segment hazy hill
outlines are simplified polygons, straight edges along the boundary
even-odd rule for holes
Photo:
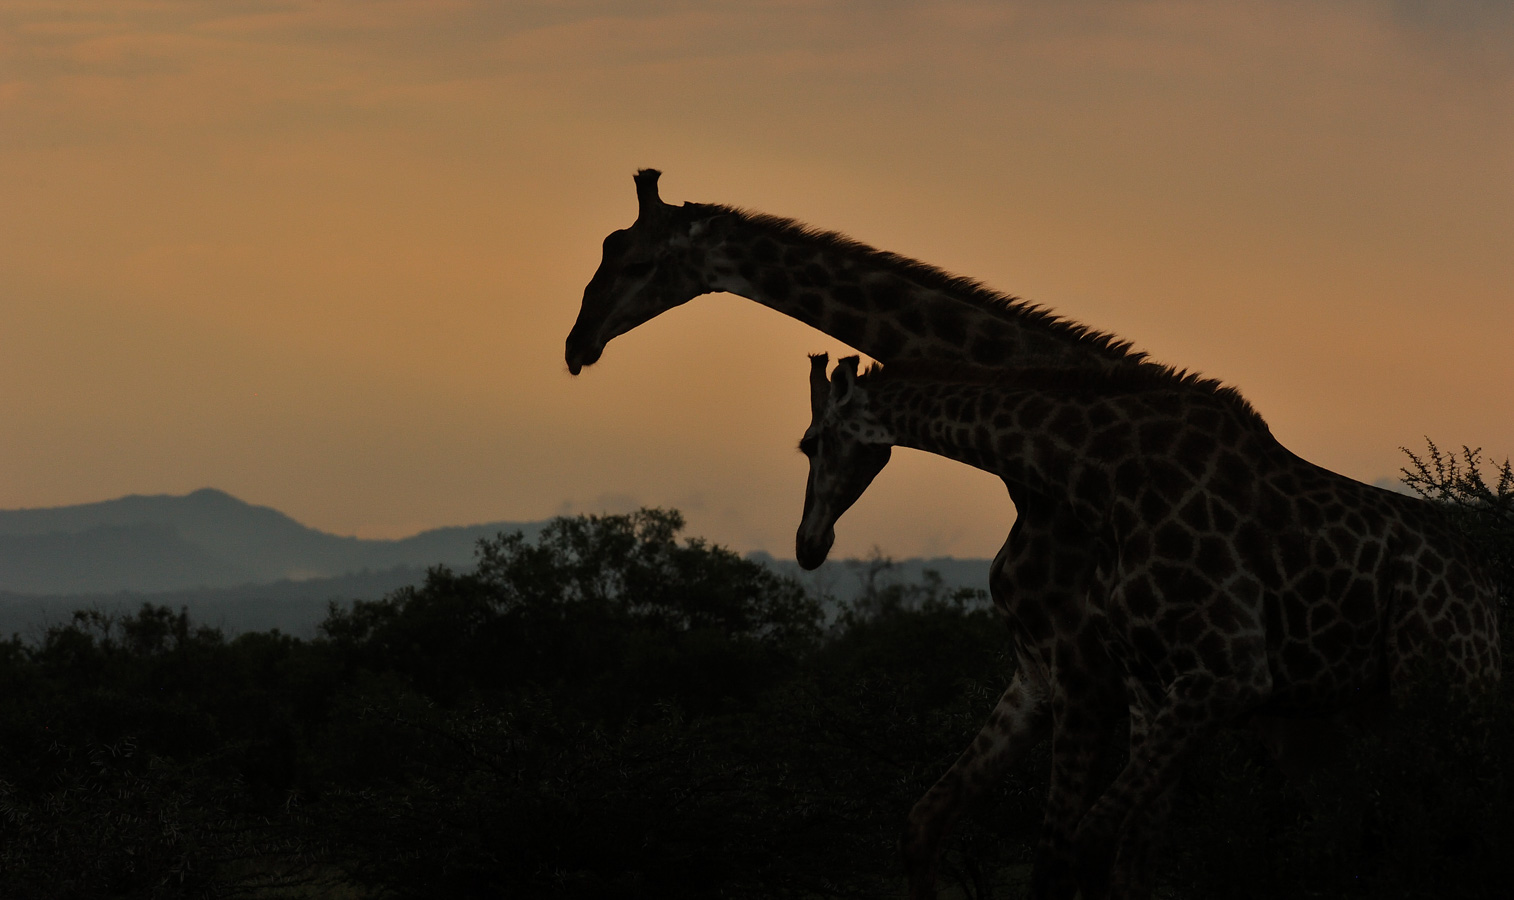
[[[273,629],[313,637],[330,601],[375,600],[402,586],[421,582],[428,567],[472,568],[477,540],[519,530],[534,539],[545,522],[501,522],[435,529],[400,540],[369,540],[332,535],[303,525],[275,509],[249,504],[219,490],[203,489],[187,495],[128,496],[116,500],[56,508],[0,510],[0,635],[40,636],[47,625],[65,621],[77,608],[130,613],[145,603],[187,608],[194,620],[233,632]],[[905,559],[885,565],[875,560],[835,560],[812,573],[802,572],[794,561],[756,552],[748,556],[805,584],[817,593],[845,601],[859,596],[868,584],[921,583],[926,569],[938,572],[947,591],[962,587],[986,589],[988,559]]]
[[[124,590],[147,593],[342,576],[351,573],[440,564],[470,566],[477,540],[500,532],[520,530],[533,537],[544,523],[501,522],[432,530],[399,540],[369,540],[328,534],[303,525],[273,508],[251,505],[219,490],[203,489],[184,496],[131,496],[104,502],[44,509],[0,510],[0,591],[45,595],[111,593]]]
[[[172,526],[144,523],[133,525],[103,525],[83,531],[0,536],[0,589],[32,594],[75,593],[108,590],[149,591],[241,583],[256,580],[250,569],[218,557],[182,537]]]

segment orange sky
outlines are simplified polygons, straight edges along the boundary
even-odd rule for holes
[[[1424,438],[1514,455],[1514,15],[1506,4],[1325,2],[1177,3],[580,2],[13,0],[0,8],[0,508],[47,506],[214,486],[333,532],[387,538],[442,525],[662,504],[684,509],[694,532],[734,547],[790,554],[806,468],[793,446],[808,421],[805,353],[844,347],[743,299],[705,296],[612,343],[601,363],[572,379],[561,350],[605,233],[634,219],[633,169],[661,167],[663,198],[728,203],[793,217],[975,277],[1241,387],[1292,450],[1367,482],[1394,473]],[[904,451],[838,529],[837,553],[992,555],[1012,522],[1012,507],[990,476]]]

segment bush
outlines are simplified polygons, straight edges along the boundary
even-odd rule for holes
[[[873,896],[897,881],[894,845],[905,811],[971,738],[1008,678],[1003,626],[935,583],[870,591],[823,640],[820,605],[793,582],[702,541],[676,542],[681,521],[673,514],[644,510],[631,516],[557,520],[533,546],[509,535],[481,546],[479,571],[463,576],[436,569],[423,586],[331,617],[325,629],[343,657],[366,672],[395,676],[389,693],[366,691],[342,753],[369,757],[376,746],[390,755],[324,806],[325,825],[353,850],[352,878],[405,893],[435,889],[456,896],[575,896]],[[1037,816],[1029,816],[1025,837],[1033,840]],[[918,654],[952,665],[920,665]],[[435,840],[416,844],[418,830]]]
[[[228,644],[217,630],[191,627],[186,613],[145,605],[138,613],[120,618],[82,610],[67,624],[51,628],[36,648],[8,641],[0,659],[0,873],[7,897],[143,897],[216,896],[240,890],[304,882],[300,873],[316,855],[297,827],[299,811],[289,802],[299,764],[301,731],[294,711],[309,688],[308,680],[280,670],[274,660],[291,655],[299,643],[277,635],[246,635]]]
[[[972,739],[1012,675],[1007,631],[976,595],[870,578],[865,595],[829,620],[797,584],[721,548],[682,537],[678,514],[648,509],[632,515],[559,519],[532,544],[513,534],[482,543],[476,571],[431,570],[423,584],[331,614],[314,642],[272,633],[227,638],[161,606],[117,618],[84,611],[34,645],[0,641],[0,874],[7,897],[310,896],[337,889],[347,896],[566,897],[877,897],[903,892],[895,844],[908,809]],[[1514,758],[1514,698],[1508,681],[1494,697],[1463,703],[1430,679],[1384,733],[1355,743],[1342,764],[1315,785],[1313,806],[1279,776],[1249,734],[1227,732],[1197,757],[1173,815],[1160,887],[1162,897],[1496,896],[1510,875],[1500,851],[1514,838],[1507,760]],[[1038,836],[1048,760],[1044,745],[959,824],[943,863],[943,880],[966,896],[1019,893]]]
[[[1446,510],[1473,551],[1495,580],[1503,607],[1514,605],[1514,471],[1508,458],[1498,467],[1482,459],[1481,451],[1463,446],[1460,456],[1440,451],[1434,443],[1427,440],[1428,452],[1424,458],[1406,449],[1412,465],[1402,470],[1404,483],[1421,496]],[[1498,480],[1490,487],[1483,474],[1484,468],[1492,466]]]

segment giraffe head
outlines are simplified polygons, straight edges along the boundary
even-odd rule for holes
[[[659,170],[643,169],[634,176],[639,208],[637,220],[628,228],[615,231],[604,239],[601,264],[584,291],[580,313],[566,341],[565,360],[572,375],[599,359],[607,343],[613,338],[709,290],[700,283],[690,255],[692,234],[698,230],[698,205],[670,206],[659,199],[657,187]]]
[[[866,387],[858,383],[858,356],[840,359],[830,380],[826,379],[827,354],[812,355],[810,376],[812,420],[798,447],[810,460],[803,516],[796,535],[796,558],[803,569],[811,570],[823,563],[835,540],[834,523],[856,502],[889,460],[895,439],[869,410]]]

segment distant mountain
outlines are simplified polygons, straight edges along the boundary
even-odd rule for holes
[[[219,490],[203,489],[183,496],[135,495],[97,503],[42,509],[0,510],[0,591],[39,595],[108,593],[125,590],[148,593],[342,576],[353,573],[435,565],[470,566],[478,539],[518,530],[534,538],[545,522],[500,522],[432,530],[399,540],[369,540],[328,534],[303,525],[273,508],[251,505]]]
[[[368,540],[333,535],[310,528],[271,508],[251,505],[219,490],[203,489],[187,495],[130,496],[111,501],[55,508],[0,510],[0,638],[15,633],[34,639],[81,608],[129,614],[145,603],[188,609],[193,620],[234,633],[275,628],[303,637],[313,637],[331,601],[375,600],[402,586],[421,583],[429,566],[472,569],[477,541],[517,530],[534,540],[546,522],[502,522],[434,529],[400,540]],[[817,595],[844,602],[861,595],[868,584],[921,583],[927,570],[937,572],[946,591],[964,587],[987,590],[988,559],[835,560],[808,574],[793,561],[754,551],[747,557],[796,578]]]
[[[172,526],[150,523],[131,525],[104,525],[76,532],[0,536],[0,589],[31,594],[83,593],[107,590],[147,591],[170,590],[209,585],[229,585],[258,580],[249,568],[218,558],[183,537]]]

